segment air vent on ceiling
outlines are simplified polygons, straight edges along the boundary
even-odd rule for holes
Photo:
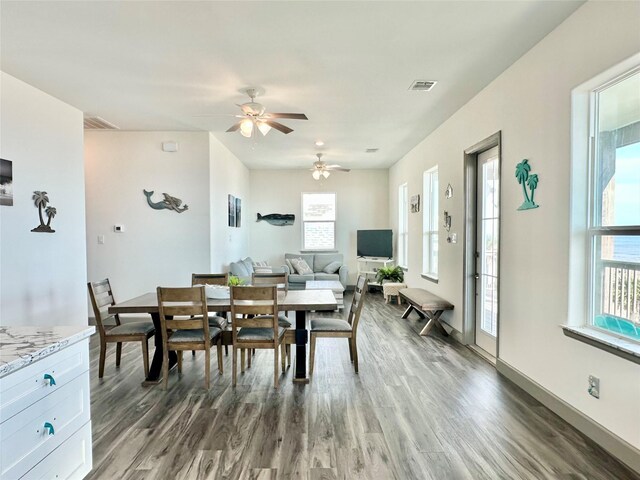
[[[367,153],[375,153],[379,151],[379,148],[368,148],[364,151]]]
[[[108,122],[100,117],[84,117],[84,129],[92,129],[109,130],[113,130],[120,128]]]
[[[411,85],[409,89],[409,90],[416,91],[429,91],[434,87],[437,82],[438,81],[415,80]]]

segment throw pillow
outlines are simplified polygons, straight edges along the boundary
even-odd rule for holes
[[[255,266],[254,269],[254,273],[273,273],[273,268],[270,266]]]
[[[253,271],[253,262],[251,258],[249,257],[248,257],[243,260],[240,261],[244,264],[249,276]]]
[[[256,262],[253,262],[253,266],[255,270],[255,267],[265,267],[269,266],[267,262],[265,261],[260,261]]]
[[[313,274],[313,271],[304,259],[300,258],[294,258],[296,259],[291,259],[291,262],[297,273],[301,275],[306,275]]]
[[[330,263],[322,270],[326,273],[329,274],[333,274],[337,272],[341,266],[341,262],[337,261],[335,261]]]
[[[295,274],[296,272],[290,260],[291,259],[285,259],[285,262],[287,266],[289,269],[289,273],[291,274]]]

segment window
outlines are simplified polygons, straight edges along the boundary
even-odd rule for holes
[[[437,166],[423,173],[423,275],[433,279],[438,279],[438,229],[439,225],[438,216],[438,168]]]
[[[303,250],[330,250],[335,249],[336,196],[336,193],[302,193],[303,241]]]
[[[593,90],[591,95],[590,133],[591,137],[590,204],[588,229],[589,307],[589,318],[591,326],[640,342],[640,74],[640,67]]]
[[[398,257],[397,261],[399,266],[407,269],[408,261],[408,192],[407,183],[400,185],[398,197],[398,245],[397,249]]]

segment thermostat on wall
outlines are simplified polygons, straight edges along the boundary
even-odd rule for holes
[[[169,141],[167,142],[163,142],[162,144],[162,148],[164,152],[177,152],[178,150],[178,143],[174,141]]]
[[[114,225],[114,232],[120,233],[125,231],[125,229],[124,225]]]

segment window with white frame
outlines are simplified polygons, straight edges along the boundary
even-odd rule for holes
[[[408,265],[408,212],[409,208],[408,203],[408,188],[406,183],[399,186],[398,195],[398,231],[397,264],[406,269]]]
[[[640,342],[640,66],[591,91],[590,125],[591,147],[591,165],[589,171],[589,218],[588,222],[589,318],[592,327]]]
[[[438,165],[424,172],[423,177],[423,275],[433,279],[438,279],[438,230],[439,226],[438,215]]]
[[[303,250],[330,250],[335,249],[336,198],[336,193],[302,193],[302,208]]]

